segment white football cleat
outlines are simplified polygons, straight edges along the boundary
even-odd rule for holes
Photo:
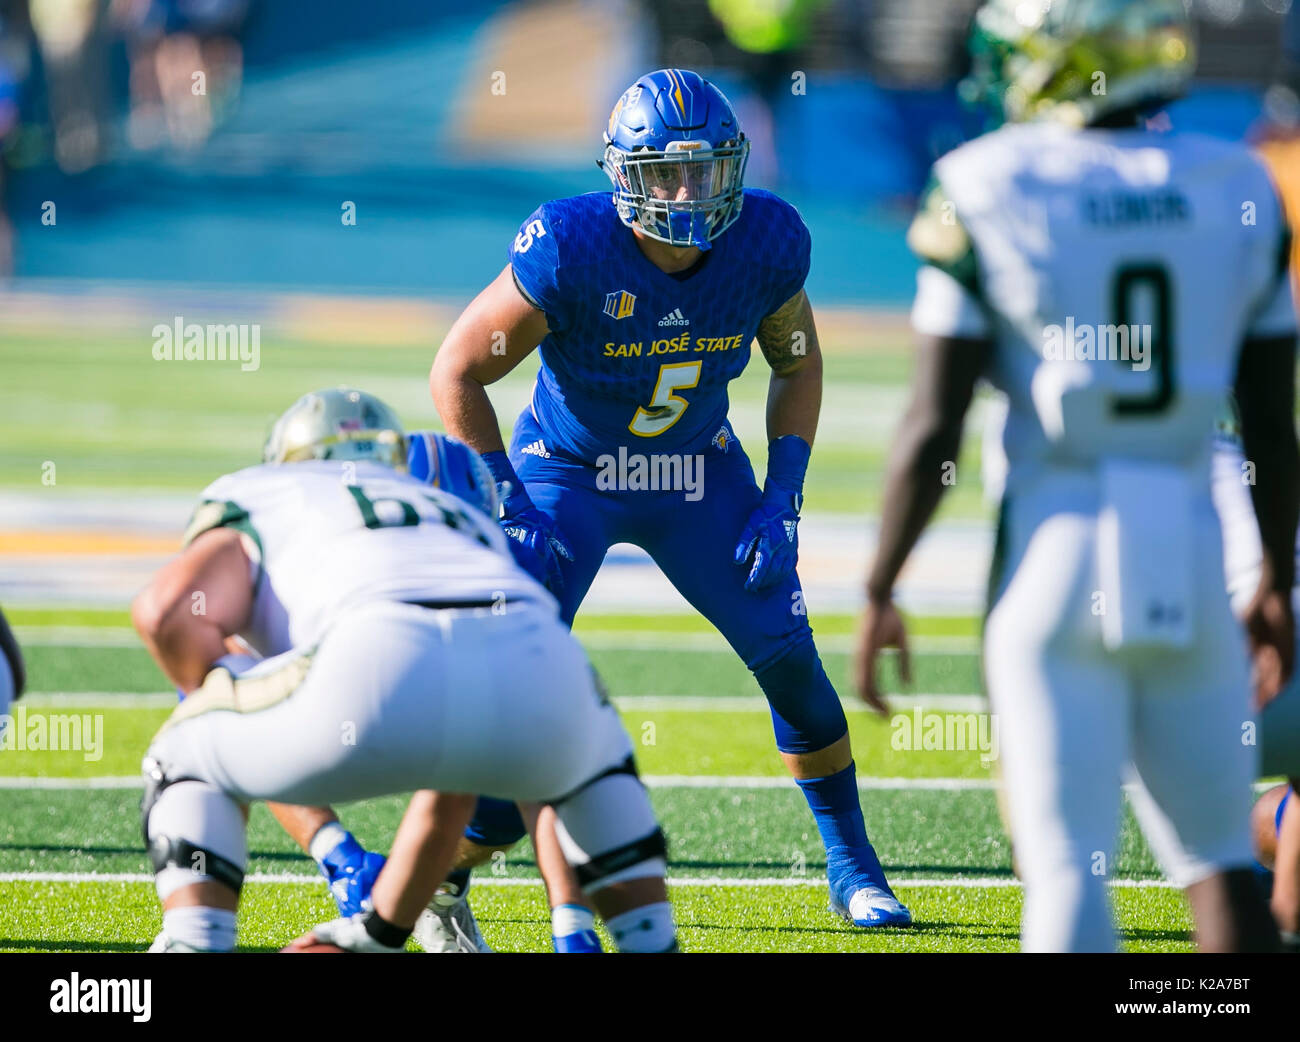
[[[911,913],[893,894],[878,886],[866,886],[853,892],[846,907],[832,892],[830,910],[848,922],[859,927],[891,926],[900,927],[911,925],[912,919]]]
[[[429,907],[420,914],[413,930],[413,937],[426,953],[491,953],[492,951],[481,934],[467,900],[468,885],[463,893],[455,893],[456,887],[444,883],[430,902]]]

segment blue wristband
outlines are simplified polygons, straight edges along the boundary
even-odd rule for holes
[[[518,476],[507,454],[503,449],[481,454],[483,459],[497,486],[506,516],[512,516],[533,505],[522,480]]]
[[[767,483],[796,496],[802,496],[803,484],[811,453],[811,446],[799,435],[790,434],[776,438],[769,443],[767,475]]]

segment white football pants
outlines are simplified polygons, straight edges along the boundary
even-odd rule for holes
[[[1110,951],[1116,942],[1106,887],[1119,820],[1121,785],[1130,763],[1186,850],[1186,871],[1201,877],[1225,868],[1248,865],[1251,855],[1248,819],[1257,748],[1243,739],[1254,720],[1247,690],[1249,671],[1243,633],[1231,614],[1224,586],[1220,526],[1208,502],[1194,516],[1196,637],[1187,650],[1107,651],[1092,596],[1099,586],[1093,509],[1072,509],[1056,495],[1021,495],[1006,502],[1000,541],[1006,564],[986,626],[984,663],[990,699],[1000,727],[1002,773],[1013,841],[1024,886],[1022,945],[1026,951]]]
[[[500,615],[487,608],[433,610],[399,603],[372,603],[341,615],[311,655],[293,652],[264,661],[233,680],[220,669],[182,703],[153,742],[148,755],[162,765],[166,777],[205,781],[242,803],[256,799],[316,806],[426,788],[540,802],[563,797],[629,757],[632,748],[615,709],[602,698],[583,650],[549,607],[510,603]],[[556,808],[563,825],[579,847],[594,855],[642,838],[657,829],[646,791],[626,774],[612,776]]]

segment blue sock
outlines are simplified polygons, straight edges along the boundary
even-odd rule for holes
[[[869,846],[857,788],[855,764],[851,762],[847,767],[829,776],[815,779],[796,779],[810,807],[828,854],[836,848]]]

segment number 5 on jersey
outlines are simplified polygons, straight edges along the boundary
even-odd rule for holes
[[[639,406],[628,427],[631,432],[642,437],[652,437],[660,435],[678,421],[690,403],[684,398],[672,392],[697,387],[703,361],[697,360],[692,362],[670,363],[661,365],[655,389],[649,405],[644,407]]]

